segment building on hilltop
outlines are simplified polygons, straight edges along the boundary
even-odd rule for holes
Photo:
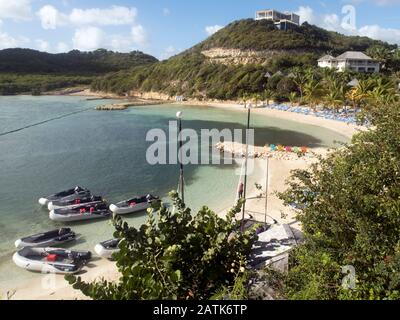
[[[373,59],[365,54],[361,52],[353,51],[348,51],[337,57],[336,58],[330,55],[326,55],[318,60],[318,66],[322,68],[336,69],[341,72],[346,70],[363,73],[380,73],[380,66],[379,62]]]
[[[281,13],[281,12],[274,10],[261,10],[256,12],[256,15],[255,20],[266,20],[273,21],[275,25],[278,29],[285,30],[285,31],[290,29],[297,28],[300,24],[300,16],[294,13],[290,12]]]

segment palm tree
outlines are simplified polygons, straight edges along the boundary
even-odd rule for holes
[[[359,80],[358,85],[349,91],[346,96],[351,103],[353,107],[355,114],[357,111],[357,109],[367,102],[367,98],[369,97],[369,94],[372,89],[374,85],[373,81],[371,79],[368,79],[364,80]]]
[[[260,94],[254,94],[253,96],[253,100],[255,100],[255,106],[257,109],[258,105],[258,102],[262,100],[262,98]]]
[[[299,103],[301,104],[303,103],[304,91],[306,85],[308,81],[308,76],[299,68],[297,67],[292,70],[293,77],[292,75],[292,79],[294,83],[295,83],[299,91],[300,95],[300,99]]]
[[[340,91],[331,91],[324,97],[324,101],[328,108],[332,108],[336,113],[338,111],[339,107],[343,106],[344,102],[344,100],[341,95]]]
[[[381,66],[381,70],[387,70],[388,65],[392,58],[392,55],[389,49],[383,46],[374,46],[367,50],[367,54],[371,56],[371,57],[379,62]]]
[[[297,93],[295,92],[291,92],[288,97],[289,100],[291,104],[291,106],[292,108],[297,101]]]
[[[268,106],[269,106],[269,102],[274,96],[274,92],[271,90],[268,89],[264,91],[263,96],[263,100],[266,101],[267,105]]]
[[[304,88],[304,96],[312,108],[315,109],[316,104],[320,101],[322,94],[322,86],[320,82],[316,80],[312,80],[307,82]]]
[[[247,102],[249,100],[249,96],[246,92],[244,95],[243,93],[242,99],[243,105],[244,103],[244,108],[246,108]]]
[[[395,102],[397,100],[398,96],[396,93],[395,85],[390,81],[380,78],[378,79],[377,79],[373,85],[373,89],[368,93],[368,98],[369,102],[373,105],[388,104]]]

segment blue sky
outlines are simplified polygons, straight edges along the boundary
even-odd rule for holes
[[[332,30],[347,34],[364,35],[400,44],[400,0],[340,0],[336,1],[322,0],[263,1],[259,0],[92,0],[85,1],[71,0],[0,0],[0,49],[10,47],[27,47],[50,52],[64,52],[72,49],[91,50],[101,47],[116,51],[125,52],[138,49],[164,59],[205,39],[211,34],[234,20],[254,17],[255,10],[272,8],[284,11],[294,11],[299,13],[304,21]]]

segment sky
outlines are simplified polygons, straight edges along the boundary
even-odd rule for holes
[[[89,51],[101,48],[122,52],[138,50],[151,54],[160,59],[165,59],[195,45],[234,20],[254,17],[256,10],[267,9],[274,9],[282,11],[293,11],[300,14],[302,22],[306,21],[324,28],[346,34],[367,36],[393,43],[400,44],[400,0],[291,0],[283,1],[273,0],[269,1],[261,0],[84,0],[0,0],[0,49],[15,47],[30,48],[53,53],[67,52],[73,49]]]

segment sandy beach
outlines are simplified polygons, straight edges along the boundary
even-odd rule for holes
[[[292,170],[306,168],[315,161],[316,157],[305,157],[297,159],[269,159],[268,202],[268,223],[278,222],[290,225],[300,233],[301,228],[295,221],[295,212],[291,209],[283,206],[282,202],[275,193],[285,191],[285,180],[289,177]],[[8,298],[18,300],[62,300],[86,299],[81,293],[75,290],[64,280],[63,276],[43,275],[30,282],[24,283],[11,288],[2,288],[0,295],[1,299],[6,299],[9,290]],[[264,221],[265,203],[265,192],[261,198],[257,197],[266,189],[267,160],[263,159],[255,159],[254,173],[249,177],[249,185],[247,207],[247,213],[260,222]],[[365,128],[330,120],[287,112],[260,108],[252,111],[254,116],[274,117],[326,128],[340,133],[350,138],[356,133]],[[84,281],[92,281],[102,278],[109,280],[117,280],[119,276],[114,263],[106,260],[93,260],[81,276]],[[243,106],[233,102],[225,103],[187,101],[182,103],[188,105],[198,105],[209,106],[239,112],[246,112]],[[103,93],[91,93],[86,91],[83,93],[72,93],[72,95],[83,95],[92,97],[103,96]],[[321,148],[310,150],[316,154],[325,155],[329,150]],[[256,189],[255,182],[263,186],[262,192]],[[218,213],[222,216],[229,208]]]

